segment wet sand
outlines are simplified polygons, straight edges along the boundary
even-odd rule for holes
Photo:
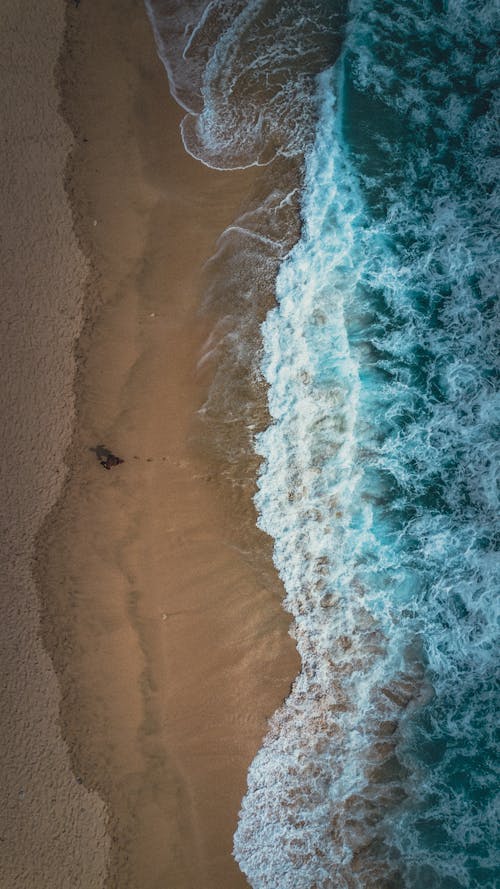
[[[231,856],[232,838],[251,760],[262,742],[268,717],[283,700],[299,667],[280,602],[282,590],[270,566],[270,541],[256,530],[250,495],[235,498],[224,485],[224,466],[200,454],[200,429],[193,433],[193,417],[205,400],[211,376],[196,373],[197,362],[216,319],[198,311],[203,290],[203,265],[214,251],[217,237],[242,209],[257,185],[254,172],[226,174],[211,172],[185,154],[178,131],[180,112],[169,96],[166,75],[158,59],[146,14],[139,0],[83,0],[78,7],[68,5],[66,47],[58,71],[63,114],[76,139],[66,178],[78,242],[91,270],[86,283],[84,328],[77,347],[76,424],[67,457],[71,470],[58,503],[46,522],[38,543],[37,574],[43,597],[43,640],[55,666],[62,692],[61,723],[75,773],[107,806],[111,844],[107,889],[235,889],[248,885]],[[122,466],[104,472],[94,450],[100,443],[126,459]],[[244,528],[244,548],[234,529]],[[249,560],[239,549],[253,552]]]

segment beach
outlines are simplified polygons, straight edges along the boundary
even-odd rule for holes
[[[60,725],[80,793],[93,802],[110,839],[105,887],[234,889],[248,885],[230,854],[249,764],[262,742],[270,715],[282,702],[298,669],[298,659],[281,605],[282,590],[272,568],[270,540],[256,529],[250,488],[236,499],[214,454],[194,418],[206,399],[211,371],[196,369],[217,318],[210,311],[200,312],[206,276],[204,265],[216,249],[217,238],[245,206],[258,184],[254,171],[226,174],[210,171],[186,155],[179,136],[180,109],[172,101],[143,5],[139,2],[68,5],[65,44],[57,69],[62,115],[75,137],[64,179],[80,254],[79,287],[83,284],[82,327],[76,348],[75,409],[72,437],[54,456],[69,467],[62,490],[39,535],[35,571],[42,598],[42,640],[55,668],[61,692]],[[123,457],[124,464],[107,472],[99,465],[99,445]],[[88,859],[96,858],[96,841],[86,839]]]
[[[493,157],[497,119],[495,9],[491,0],[453,4],[234,0],[70,0],[7,0],[2,35],[2,131],[0,416],[1,420],[1,637],[0,889],[436,889],[498,885],[496,794],[497,636],[494,620],[500,511],[496,491],[498,394],[497,180]]]

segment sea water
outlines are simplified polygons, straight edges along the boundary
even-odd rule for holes
[[[270,425],[253,440],[262,461],[256,498],[260,527],[275,539],[274,560],[283,582],[303,667],[286,702],[273,717],[263,746],[251,766],[233,851],[253,889],[337,889],[363,887],[450,889],[499,886],[500,866],[496,855],[498,747],[496,733],[498,613],[498,367],[497,234],[498,8],[494,2],[352,0],[350,5],[304,2],[292,12],[281,3],[185,4],[168,15],[157,0],[149,8],[176,96],[189,112],[182,129],[187,150],[211,166],[231,168],[304,155],[300,238],[291,250],[279,252],[275,300],[261,328],[260,371],[267,383]],[[252,228],[267,238],[269,218]]]

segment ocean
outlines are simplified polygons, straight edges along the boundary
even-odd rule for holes
[[[220,238],[206,301],[220,308],[221,322],[213,341],[219,367],[205,411],[216,446],[225,450],[229,474],[236,481],[258,465],[256,504],[259,526],[274,539],[274,563],[283,581],[302,668],[283,707],[271,718],[265,742],[251,766],[234,841],[234,856],[253,889],[493,889],[500,885],[498,847],[498,536],[498,302],[496,298],[498,186],[498,4],[490,0],[377,0],[273,2],[173,2],[146,0],[173,96],[187,110],[181,131],[186,151],[217,170],[262,166],[262,194]],[[222,415],[236,420],[231,436],[220,430]]]

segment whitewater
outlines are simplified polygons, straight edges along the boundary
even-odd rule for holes
[[[250,769],[234,845],[235,857],[253,889],[402,889],[494,889],[498,884],[498,663],[498,353],[497,246],[498,6],[492,2],[352,0],[350,4],[303,3],[293,17],[282,3],[183,5],[167,22],[159,0],[148,7],[175,94],[188,113],[182,128],[186,149],[210,166],[232,168],[304,156],[300,239],[289,251],[265,211],[235,226],[279,257],[275,302],[261,327],[256,375],[265,378],[271,423],[252,442],[262,460],[255,500],[260,527],[274,539],[274,560],[286,590],[284,606],[290,613],[303,668]],[[269,87],[256,107],[254,87],[264,79]],[[276,34],[283,34],[282,54],[276,52]],[[269,206],[279,205],[279,187]],[[193,55],[195,37],[203,51]]]

